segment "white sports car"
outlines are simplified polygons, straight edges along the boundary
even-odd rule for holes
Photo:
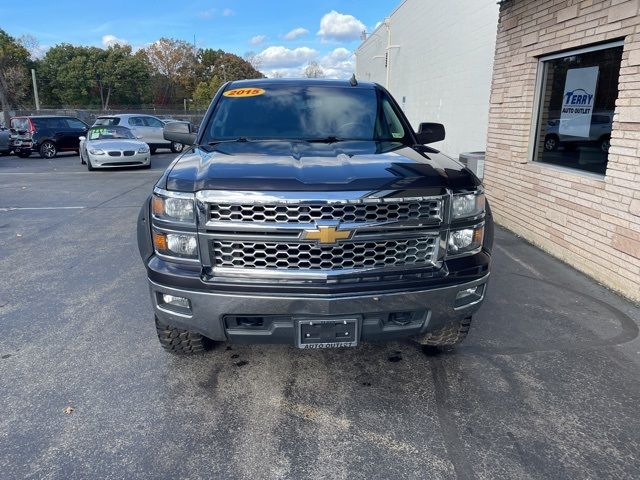
[[[86,137],[81,137],[79,146],[81,163],[86,164],[89,171],[99,168],[109,168],[129,166],[138,166],[150,169],[151,164],[150,157],[150,148],[146,143],[137,139],[130,129],[120,126],[94,126],[88,130]]]

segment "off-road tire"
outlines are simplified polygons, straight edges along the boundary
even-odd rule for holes
[[[211,340],[196,332],[175,327],[163,324],[156,318],[155,320],[157,333],[160,344],[165,350],[174,354],[183,355],[202,353],[211,348]]]
[[[450,322],[439,329],[427,333],[421,336],[414,338],[418,343],[425,346],[448,347],[454,346],[462,342],[467,335],[471,325],[472,317],[468,317],[463,319]]]

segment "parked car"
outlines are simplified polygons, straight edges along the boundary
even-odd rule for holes
[[[6,156],[10,154],[12,150],[12,136],[10,130],[0,126],[0,155]]]
[[[16,154],[20,157],[28,157],[34,152],[38,152],[42,158],[53,158],[60,152],[79,151],[79,137],[87,134],[88,125],[77,118],[65,116],[20,116],[11,118],[10,125],[17,133],[13,141],[13,147]]]
[[[264,79],[225,83],[214,99],[196,135],[189,123],[168,123],[165,128],[165,139],[193,146],[166,170],[142,207],[138,222],[138,245],[147,273],[158,338],[164,349],[174,353],[192,353],[204,350],[214,341],[291,344],[306,349],[359,346],[360,342],[411,338],[423,345],[447,347],[460,343],[469,331],[473,315],[483,302],[489,278],[494,229],[492,215],[480,181],[467,167],[426,145],[445,139],[444,125],[423,122],[416,133],[398,105],[385,88],[372,83],[352,81]]]
[[[594,112],[591,118],[591,123],[588,137],[580,137],[566,134],[562,132],[571,129],[571,122],[582,121],[580,118],[564,120],[565,119],[553,119],[548,121],[545,136],[544,148],[548,151],[554,151],[560,146],[571,148],[576,148],[580,146],[588,146],[595,147],[605,153],[608,153],[613,120],[613,112]]]
[[[174,153],[180,153],[183,149],[183,145],[177,142],[171,142],[164,139],[163,130],[165,123],[160,119],[151,115],[137,114],[118,114],[118,115],[99,116],[94,123],[94,126],[105,125],[118,125],[130,128],[135,135],[140,138],[149,145],[151,153],[154,154],[158,148],[165,148],[169,149]]]
[[[151,167],[150,148],[146,143],[138,139],[129,128],[119,126],[94,126],[89,129],[86,137],[80,137],[80,153],[81,163],[86,164],[89,171],[99,168],[109,168],[129,166]]]

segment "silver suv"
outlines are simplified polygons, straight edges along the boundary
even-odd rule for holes
[[[156,149],[161,148],[168,148],[174,153],[181,153],[184,147],[183,144],[169,141],[164,139],[163,130],[165,123],[160,119],[151,115],[139,114],[120,114],[116,115],[101,116],[96,119],[93,126],[108,125],[118,125],[126,127],[132,130],[135,136],[149,145],[151,154],[155,153]]]

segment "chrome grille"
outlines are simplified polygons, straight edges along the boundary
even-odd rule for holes
[[[439,222],[442,218],[442,200],[438,199],[396,202],[331,204],[297,204],[293,205],[283,204],[210,204],[209,217],[211,221],[222,222],[256,222],[279,223],[310,223],[320,220],[332,220],[347,223],[357,223],[418,220],[423,220],[431,222]]]
[[[433,235],[415,238],[381,240],[358,242],[352,241],[329,245],[324,245],[299,242],[295,243],[213,240],[211,244],[213,256],[213,266],[219,268],[297,270],[354,270],[372,268],[408,266],[423,266],[433,264],[437,255],[438,237]]]

